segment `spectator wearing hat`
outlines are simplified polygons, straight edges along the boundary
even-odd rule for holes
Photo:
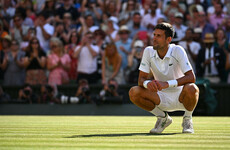
[[[137,83],[139,74],[139,64],[140,64],[144,49],[145,46],[143,41],[141,40],[135,40],[134,43],[131,54],[128,57],[128,65],[126,69],[125,70],[125,78],[127,83]]]
[[[180,41],[185,35],[186,31],[188,27],[184,25],[183,24],[183,19],[184,17],[182,13],[178,12],[175,14],[175,22],[173,26],[175,30],[177,37],[173,39],[173,41],[176,40],[176,41]]]
[[[36,36],[40,42],[40,44],[42,48],[47,54],[50,49],[49,44],[50,37],[51,38],[53,36],[55,28],[54,27],[54,26],[47,22],[48,17],[49,17],[47,13],[46,12],[42,12],[38,14],[37,19],[36,18],[34,25],[35,23],[36,32]]]
[[[118,30],[119,30],[118,21],[117,17],[112,16],[108,18],[107,25],[106,33],[107,35],[105,39],[107,43],[115,42],[119,39]]]
[[[209,79],[211,83],[227,82],[226,81],[226,74],[225,70],[226,56],[223,50],[219,48],[214,47],[213,42],[214,44],[215,39],[213,33],[206,33],[203,41],[204,45],[199,52],[197,58],[196,65],[197,77],[205,78]]]
[[[3,84],[6,86],[13,86],[18,85],[16,86],[21,86],[24,84],[25,78],[25,70],[23,64],[23,59],[25,55],[25,52],[21,51],[20,48],[19,44],[17,40],[12,40],[11,43],[10,51],[7,54],[6,52],[5,62],[3,67],[5,71],[4,76],[4,80]]]
[[[142,18],[139,12],[135,12],[132,17],[132,19],[130,23],[126,25],[128,26],[128,28],[132,31],[129,36],[132,40],[136,34],[140,31],[147,31],[147,29],[141,25],[141,22]]]
[[[188,28],[186,31],[185,36],[178,44],[184,48],[187,54],[189,60],[192,66],[194,73],[196,73],[196,69],[195,65],[197,57],[198,54],[200,49],[201,49],[201,47],[200,43],[197,42],[193,40],[193,36],[194,32],[192,28]]]
[[[126,68],[128,64],[128,59],[127,61],[128,57],[127,59],[128,56],[131,52],[131,47],[132,41],[129,37],[130,31],[126,25],[125,25],[121,26],[121,27],[119,31],[119,34],[120,40],[119,40],[115,43],[119,53],[122,57],[122,63],[121,68],[124,69]]]

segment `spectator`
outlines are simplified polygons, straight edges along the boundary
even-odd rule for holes
[[[37,103],[38,101],[38,97],[34,92],[31,86],[32,85],[26,84],[19,90],[18,95],[18,102],[23,103],[30,103],[28,104]]]
[[[29,44],[29,40],[30,42],[31,38],[36,37],[36,30],[33,26],[32,28],[29,28],[29,29],[26,36],[27,36],[27,40],[20,43],[20,49],[23,49],[21,50],[26,51],[26,48]]]
[[[50,17],[55,17],[55,11],[54,11],[56,8],[56,0],[45,0],[45,2],[41,7],[41,13],[43,11],[44,12],[50,15],[48,16]]]
[[[147,31],[147,29],[141,25],[141,19],[142,19],[140,14],[139,12],[135,12],[132,17],[132,22],[131,20],[130,24],[127,25],[130,30],[132,31],[129,36],[130,36],[131,39],[134,38],[135,35],[140,31]]]
[[[78,32],[80,36],[84,36],[86,34],[84,33],[91,32],[93,31],[91,30],[96,28],[98,29],[99,27],[95,25],[94,24],[92,15],[89,14],[87,15],[83,18],[84,17],[80,17],[80,20],[79,18],[81,25],[81,26],[82,27],[78,28]]]
[[[230,84],[230,52],[228,52],[226,56],[226,64],[225,68],[228,74],[227,75],[227,83]]]
[[[197,42],[196,43],[193,39],[193,35],[194,33],[193,29],[189,28],[186,31],[185,37],[181,40],[178,44],[184,48],[187,54],[189,60],[192,66],[194,73],[196,73],[196,69],[195,65],[197,57],[198,54],[200,49],[201,49],[201,45]]]
[[[126,82],[129,83],[133,83],[131,84],[137,83],[139,74],[139,64],[140,64],[144,49],[145,45],[144,47],[144,42],[141,40],[135,40],[134,43],[131,54],[128,57],[128,65],[126,69],[125,70],[125,74]]]
[[[215,40],[214,45],[216,48],[220,48],[227,54],[229,51],[230,53],[229,44],[230,44],[228,40],[227,39],[224,29],[220,28],[218,28],[215,32]]]
[[[140,11],[139,10],[138,6],[139,7],[138,3],[134,0],[127,0],[127,2],[123,3],[123,8],[120,13],[119,16],[119,24],[120,26],[122,25],[126,25],[130,23],[128,22],[130,22],[133,15],[136,11]]]
[[[106,33],[101,29],[99,29],[94,32],[95,42],[96,45],[99,46],[100,50],[100,54],[102,54],[103,53],[105,48],[107,44],[106,40],[105,42]]]
[[[99,79],[99,75],[97,73],[97,58],[100,52],[100,50],[98,46],[97,45],[93,45],[93,35],[91,32],[87,32],[82,38],[81,42],[75,49],[74,57],[78,59],[78,68],[77,66],[78,76],[77,81],[78,81],[83,78],[87,80],[90,83],[88,84],[97,83]]]
[[[197,24],[196,28],[200,28],[202,32],[201,36],[203,41],[204,38],[204,35],[207,33],[213,33],[215,32],[215,28],[209,23],[208,23],[206,14],[204,13],[206,12],[199,12],[198,22],[198,26]]]
[[[225,15],[222,10],[223,6],[221,3],[216,3],[214,7],[215,7],[215,13],[209,16],[209,20],[210,24],[212,24],[214,27],[216,29],[220,27],[222,27],[224,19],[225,19]]]
[[[179,0],[171,0],[167,5],[166,3],[165,9],[163,11],[165,15],[165,16],[169,16],[169,14],[174,14],[178,12],[182,13],[183,14],[185,13],[186,9],[187,9],[185,4],[183,3],[185,2],[180,3],[182,2],[179,2]]]
[[[68,75],[70,79],[70,80],[74,80],[74,82],[77,78],[77,65],[78,61],[77,58],[74,58],[74,51],[76,47],[79,43],[79,41],[80,37],[78,35],[76,30],[72,30],[72,32],[70,34],[69,40],[68,44],[65,45],[65,53],[69,54],[69,55],[71,59],[71,64],[70,69],[68,73]]]
[[[199,28],[194,28],[194,32],[193,37],[194,41],[199,43],[201,46],[203,44],[202,39],[202,29],[198,27]]]
[[[7,86],[12,86],[17,85],[15,86],[20,86],[24,85],[25,77],[25,70],[23,64],[23,58],[25,55],[25,53],[24,52],[20,50],[18,41],[16,40],[12,40],[11,43],[11,47],[10,52],[6,53],[6,58],[5,56],[6,62],[4,68],[5,69],[4,78],[4,85]]]
[[[216,5],[221,4],[223,8],[222,9],[222,10],[225,15],[227,13],[227,9],[226,5],[224,6],[222,2],[224,0],[220,1],[222,0],[211,0],[211,2],[212,4],[208,7],[206,11],[207,11],[208,17],[209,17],[214,14],[216,13],[216,9],[219,9],[216,7],[220,7]],[[226,0],[225,1],[226,3]]]
[[[130,31],[127,26],[123,25],[123,27],[122,25],[119,31],[120,40],[115,43],[119,53],[122,57],[122,62],[121,69],[125,69],[127,67],[128,63],[127,56],[128,58],[128,56],[131,52],[131,47],[132,41],[129,37]]]
[[[157,23],[158,18],[162,17],[163,15],[161,13],[160,9],[158,7],[157,2],[153,1],[150,6],[151,12],[143,16],[141,24],[143,27],[147,28],[149,33],[152,34],[152,32],[154,28]]]
[[[191,28],[195,28],[198,24],[198,20],[197,19],[199,16],[199,12],[204,12],[204,9],[200,2],[197,4],[193,4],[189,6],[189,13],[186,18],[186,25]]]
[[[3,0],[1,1],[2,9],[0,9],[0,15],[2,20],[5,27],[9,28],[9,24],[10,20],[15,14],[16,9],[13,7],[13,4],[11,0]]]
[[[2,38],[3,38],[7,35],[9,34],[4,30],[3,22],[0,20],[0,41],[1,39],[0,44],[0,52],[2,49]]]
[[[57,88],[56,86],[52,86],[47,84],[48,85],[41,85],[40,91],[40,95],[38,99],[38,103],[60,103],[60,101],[57,97]]]
[[[107,35],[105,39],[107,43],[116,42],[119,38],[118,34],[119,26],[117,25],[118,21],[118,19],[116,17],[112,16],[108,19],[107,23],[107,27],[106,31],[105,31]]]
[[[25,82],[28,84],[33,85],[42,84],[46,84],[47,82],[47,78],[45,73],[46,61],[46,55],[42,48],[41,48],[39,40],[35,37],[33,37],[30,41],[28,46],[26,49],[26,54],[23,61],[24,62],[24,66],[26,69],[26,78]]]
[[[89,84],[87,80],[83,78],[79,80],[78,83],[78,88],[76,92],[75,96],[79,98],[80,103],[93,103],[92,99],[91,98],[91,94]]]
[[[115,44],[111,43],[107,45],[105,49],[105,53],[103,53],[102,58],[102,84],[105,85],[108,81],[108,80],[112,78],[116,79],[117,83],[120,84],[124,84],[123,69],[121,68],[122,58],[120,54],[118,52]]]
[[[63,17],[66,12],[70,13],[72,15],[72,19],[77,22],[78,22],[79,16],[80,18],[80,13],[78,11],[74,6],[73,4],[73,0],[64,0],[63,2],[63,6],[62,4],[61,7],[56,10],[56,13],[55,18],[56,22],[62,22]]]
[[[100,97],[98,101],[95,103],[100,104],[122,104],[123,102],[123,97],[121,93],[119,91],[119,85],[117,81],[114,79],[112,78],[107,81],[107,84],[105,84],[103,90],[101,90],[99,95]]]
[[[2,50],[4,53],[8,53],[10,51],[11,45],[11,41],[12,39],[10,35],[6,35],[2,38],[1,39],[2,46]]]
[[[36,30],[36,36],[40,42],[42,48],[47,54],[49,49],[49,41],[52,36],[53,36],[54,32],[54,27],[50,24],[47,22],[48,14],[44,13],[46,12],[41,12],[38,16],[34,24],[35,24]]]
[[[175,30],[177,37],[178,38],[174,38],[173,41],[180,41],[185,35],[185,33],[188,27],[184,25],[183,24],[183,19],[184,17],[182,13],[177,12],[175,15],[175,24],[173,26]]]
[[[225,29],[225,33],[227,37],[226,37],[228,42],[230,43],[230,16],[228,17],[227,17],[225,21],[223,29],[224,28]]]
[[[14,39],[18,40],[19,44],[20,43],[25,40],[28,40],[26,34],[27,36],[27,33],[29,28],[30,27],[22,24],[23,20],[22,16],[18,14],[16,14],[13,18],[14,23],[14,27],[10,29],[10,33],[13,40]]]
[[[69,35],[73,29],[76,29],[76,26],[73,24],[72,19],[72,15],[69,13],[65,13],[63,17],[63,22],[57,24],[56,28],[55,29],[54,37],[59,37],[62,41],[64,45],[67,43],[68,43],[69,37]]]
[[[99,47],[100,51],[99,49],[100,52],[97,59],[98,73],[99,74],[103,73],[102,72],[102,68],[101,70],[102,66],[101,68],[102,62],[102,56],[104,52],[104,50],[107,44],[109,44],[105,41],[106,33],[101,29],[99,29],[95,31],[94,34],[95,40],[95,44]]]
[[[82,3],[81,7],[82,13],[83,16],[90,15],[92,16],[94,24],[97,26],[99,26],[102,19],[102,9],[100,8],[98,3],[97,0],[83,0]]]
[[[105,0],[104,2],[103,9],[103,13],[109,16],[109,17],[111,16],[118,17],[120,10],[121,5],[121,1],[119,0]]]
[[[204,43],[204,47],[202,47],[198,54],[196,64],[197,77],[205,78],[209,79],[211,83],[218,83],[222,81],[222,82],[226,82],[226,79],[225,74],[226,76],[225,69],[226,57],[224,52],[222,49],[214,47],[213,43],[215,42],[214,35],[211,33],[206,33],[203,41]]]
[[[49,85],[53,85],[51,86],[57,85],[61,85],[69,83],[69,78],[68,73],[69,69],[70,71],[71,59],[68,54],[64,53],[64,48],[63,44],[60,39],[59,39],[55,37],[53,38],[51,38],[50,42],[51,52],[48,56],[47,61],[47,69],[50,71],[48,81]]]

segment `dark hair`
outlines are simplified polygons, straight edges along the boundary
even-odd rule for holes
[[[154,30],[158,29],[166,31],[165,32],[166,39],[168,37],[172,37],[173,38],[175,34],[175,31],[172,25],[168,23],[162,22],[164,23],[157,24],[154,29]]]

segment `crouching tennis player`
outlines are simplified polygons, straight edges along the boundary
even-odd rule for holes
[[[171,42],[175,32],[171,24],[166,23],[162,23],[155,26],[153,33],[153,46],[149,46],[145,48],[142,59],[139,69],[140,70],[139,74],[138,85],[131,88],[129,92],[130,100],[136,105],[147,111],[151,112],[153,114],[157,117],[157,120],[154,128],[149,131],[153,134],[158,133],[162,133],[164,129],[172,123],[172,119],[167,112],[178,111],[185,111],[183,118],[182,129],[182,133],[194,133],[192,118],[192,113],[195,108],[198,101],[199,94],[199,90],[195,84],[195,76],[185,51],[181,46],[169,43]],[[149,75],[152,74],[152,77]]]

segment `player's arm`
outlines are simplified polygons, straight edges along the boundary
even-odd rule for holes
[[[139,75],[138,82],[138,86],[142,87],[154,92],[158,91],[158,88],[156,83],[154,79],[152,74],[146,73],[140,70]]]
[[[191,69],[190,71],[187,71],[184,75],[183,77],[177,79],[178,85],[179,86],[180,86],[190,83],[195,83],[195,79],[196,81],[194,73]]]

